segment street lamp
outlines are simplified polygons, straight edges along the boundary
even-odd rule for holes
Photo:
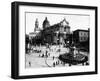
[[[57,39],[57,45],[58,43],[59,38],[58,37],[59,31],[54,32],[56,33]]]
[[[58,31],[54,32],[57,34],[57,44],[59,44],[59,51],[58,49],[60,55],[60,40],[59,36],[60,32]]]

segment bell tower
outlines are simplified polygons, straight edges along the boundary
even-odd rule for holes
[[[36,17],[35,26],[34,31],[37,31],[39,27],[39,23],[37,18]]]

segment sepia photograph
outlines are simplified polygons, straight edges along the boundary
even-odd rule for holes
[[[89,36],[90,30],[90,16],[85,14],[76,14],[54,13],[36,12],[26,12],[25,15],[25,24],[26,28],[25,41],[25,68],[39,68],[50,67],[48,68],[55,67],[65,67],[82,66],[89,66],[89,56],[90,58],[89,48],[90,34]]]

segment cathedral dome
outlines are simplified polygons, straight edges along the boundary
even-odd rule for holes
[[[47,18],[47,16],[43,22],[43,28],[46,28],[50,26],[50,24]]]

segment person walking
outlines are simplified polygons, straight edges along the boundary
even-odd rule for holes
[[[55,62],[53,62],[53,67],[55,67]]]
[[[55,57],[53,55],[53,61]]]
[[[56,65],[58,65],[57,61],[56,60]]]
[[[29,60],[29,67],[31,67],[31,62]]]

